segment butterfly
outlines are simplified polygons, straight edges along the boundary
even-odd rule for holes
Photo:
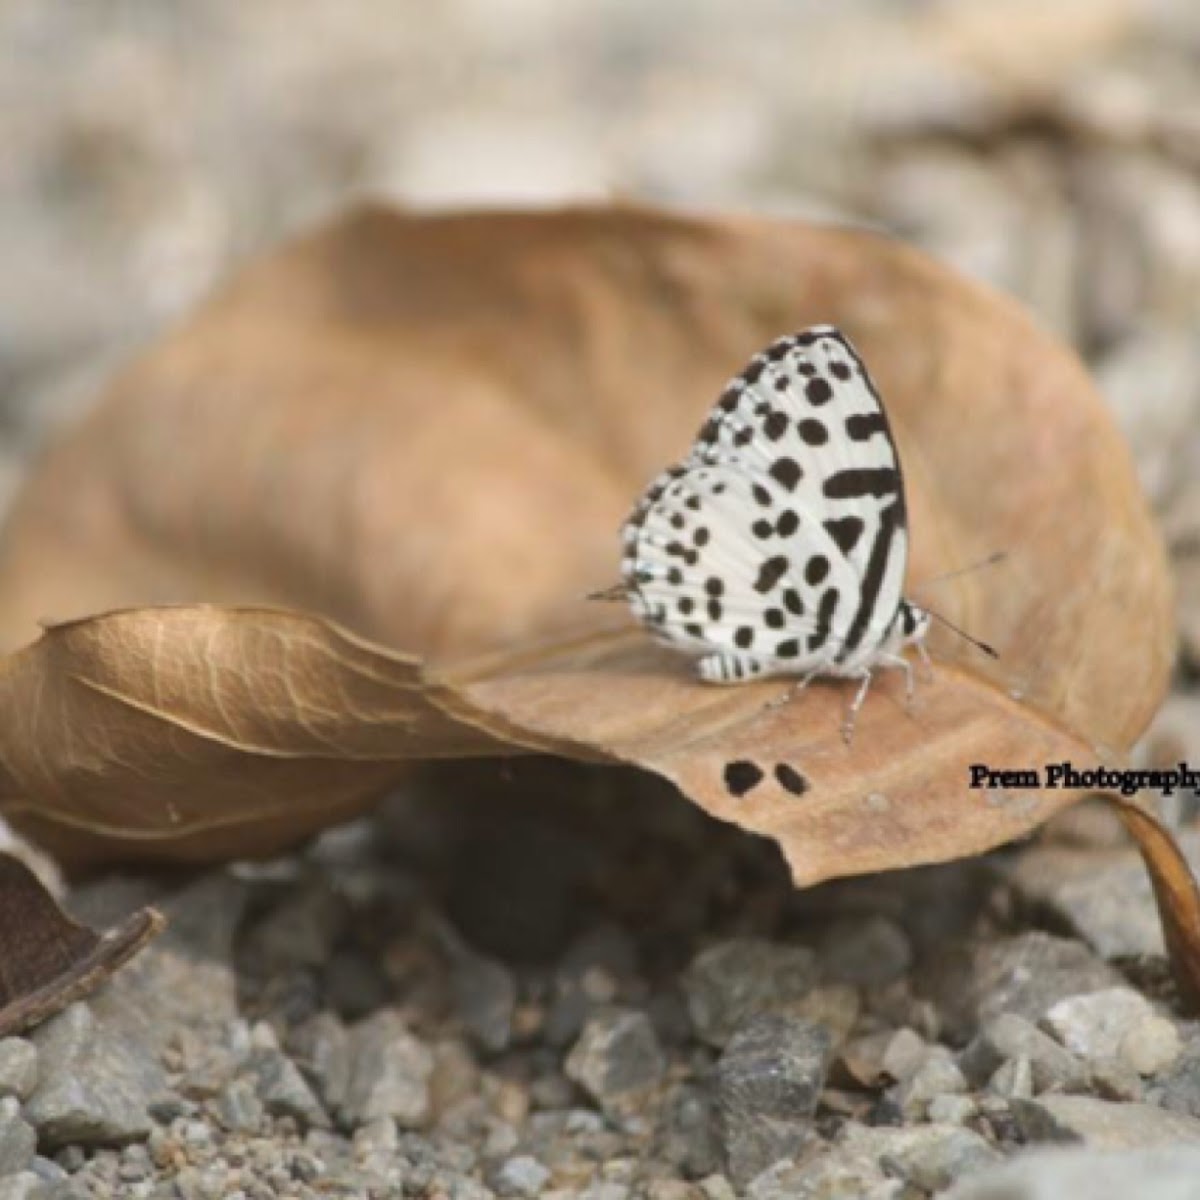
[[[820,675],[861,681],[842,729],[848,743],[876,667],[902,669],[910,703],[914,692],[913,667],[901,651],[911,644],[929,664],[923,643],[932,614],[902,597],[908,553],[908,529],[902,470],[888,419],[874,382],[847,336],[825,324],[779,339],[757,355],[725,388],[684,461],[667,469],[649,485],[623,526],[622,590],[638,620],[657,638],[698,657],[697,673],[707,683],[732,684],[773,676],[799,676],[793,692]]]

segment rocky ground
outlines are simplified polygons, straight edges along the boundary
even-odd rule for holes
[[[203,873],[183,883],[113,876],[75,890],[71,907],[94,922],[110,922],[151,899],[171,915],[170,931],[101,991],[24,1037],[0,1042],[0,1199],[128,1196],[172,1200],[292,1197],[544,1197],[604,1200],[987,1197],[1114,1196],[1166,1200],[1200,1195],[1200,1026],[1178,1015],[1143,873],[1101,810],[1083,811],[1035,850],[795,892],[774,847],[714,823],[668,791],[632,774],[532,760],[437,770],[417,778],[375,818],[331,833],[294,859]],[[1086,887],[1110,896],[1107,918],[1087,900]]]

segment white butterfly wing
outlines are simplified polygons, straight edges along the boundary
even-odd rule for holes
[[[627,525],[623,576],[634,612],[658,637],[697,653],[719,651],[760,660],[774,670],[804,673],[828,661],[835,652],[833,618],[843,597],[857,592],[855,573],[819,521],[790,508],[776,507],[769,517],[777,531],[767,540],[752,533],[747,515],[767,512],[756,498],[754,478],[738,465],[692,463],[661,478],[649,494],[655,497],[639,508]]]
[[[636,614],[659,635],[690,649],[727,651],[770,659],[771,671],[835,668],[870,658],[892,625],[901,602],[907,555],[907,526],[900,466],[886,417],[873,382],[849,341],[831,327],[818,327],[773,343],[730,384],[708,418],[687,460],[652,483],[626,525],[625,582]],[[700,545],[685,540],[703,530]]]

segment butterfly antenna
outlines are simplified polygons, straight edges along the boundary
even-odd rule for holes
[[[619,583],[606,589],[588,593],[585,598],[589,600],[612,601],[626,600],[628,593],[625,583]]]
[[[991,646],[967,633],[937,612],[927,608],[923,611],[974,646],[991,657],[996,659],[1000,658],[998,652]]]
[[[971,564],[922,582],[922,587],[951,580],[974,571],[994,565],[1005,560],[1008,556],[1007,551],[1001,550]]]

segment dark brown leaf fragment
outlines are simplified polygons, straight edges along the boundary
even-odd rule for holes
[[[163,928],[164,918],[153,908],[140,909],[119,926],[101,934],[69,918],[29,868],[14,856],[0,853],[0,1037],[18,1033],[37,1024],[94,990]]]

